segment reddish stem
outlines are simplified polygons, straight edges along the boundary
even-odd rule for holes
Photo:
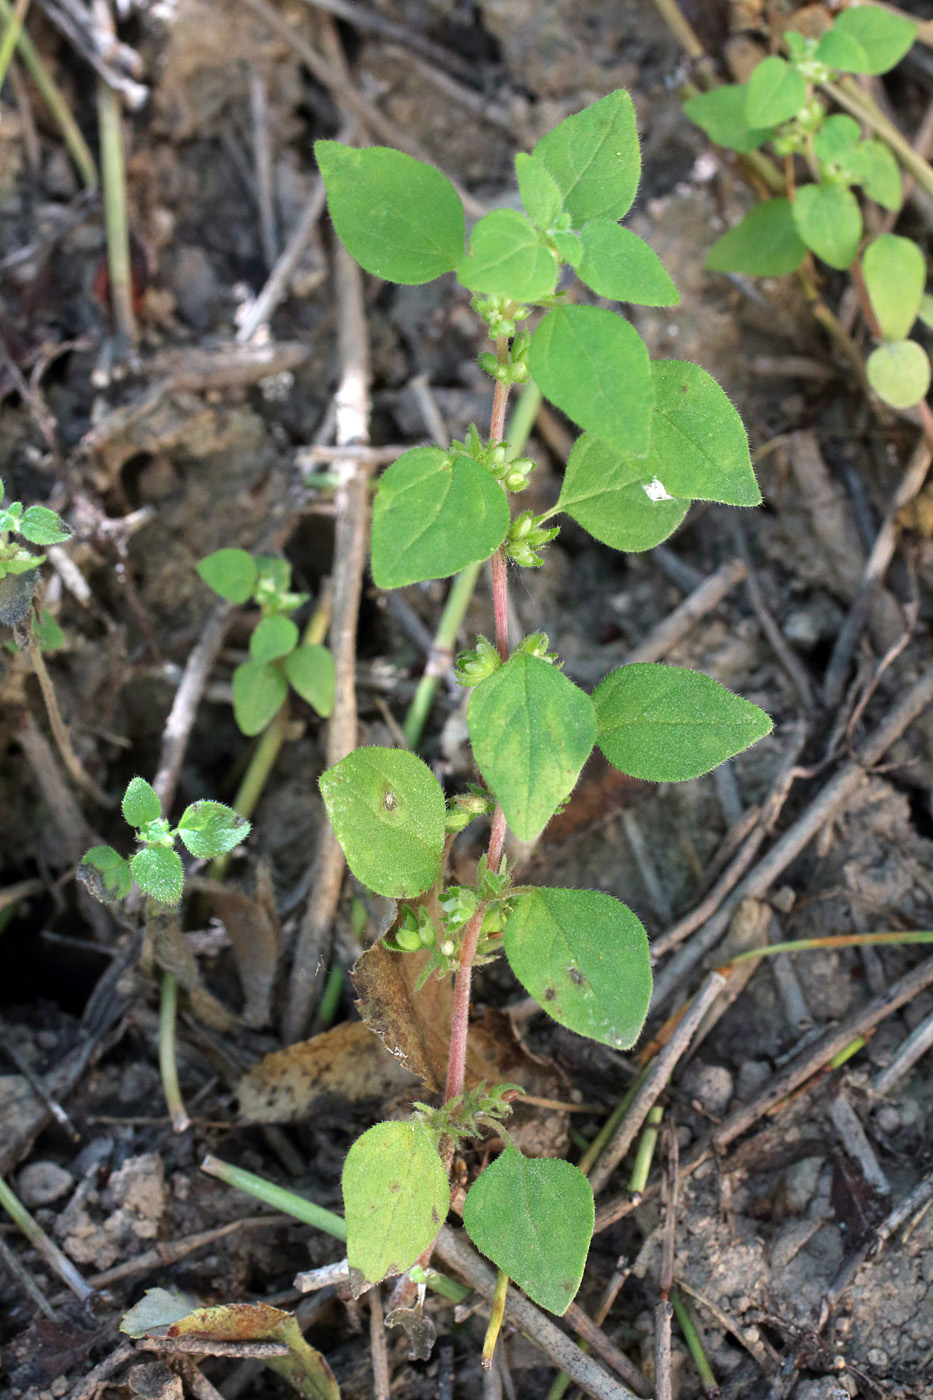
[[[445,1103],[464,1093],[472,968],[481,935],[487,904],[481,903],[464,929],[454,992]],[[503,663],[509,657],[507,564],[504,548],[500,548],[492,557],[493,593],[497,648]],[[502,856],[506,832],[506,822],[501,806],[497,804],[493,817],[487,852],[487,869],[497,872]],[[509,388],[508,382],[496,381],[491,418],[490,441],[502,441],[505,433],[505,419]],[[508,356],[508,337],[499,337],[495,343],[499,364],[506,364]]]

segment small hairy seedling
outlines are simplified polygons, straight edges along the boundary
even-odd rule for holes
[[[277,556],[252,556],[243,549],[224,548],[202,559],[196,569],[202,580],[219,595],[238,606],[252,601],[261,608],[261,618],[249,641],[250,660],[239,665],[233,673],[233,699],[235,720],[244,735],[255,736],[267,728],[285,701],[290,686],[324,718],[331,713],[334,695],[334,666],[331,652],[324,646],[302,641],[296,624],[290,615],[306,602],[309,595],[291,592],[291,565]]]
[[[507,827],[522,841],[534,841],[569,796],[594,745],[623,773],[658,782],[682,781],[701,775],[770,732],[768,715],[704,675],[666,665],[623,665],[588,695],[566,675],[541,632],[509,644],[507,566],[538,568],[563,513],[615,550],[647,551],[675,531],[695,499],[751,507],[761,502],[740,418],[719,385],[695,363],[652,360],[634,326],[614,309],[569,303],[560,283],[566,268],[600,298],[652,306],[674,306],[679,294],[655,253],[623,224],[639,182],[640,158],[633,102],[620,90],[564,121],[515,162],[523,210],[498,208],[477,221],[465,249],[464,207],[443,173],[395,150],[316,143],[334,229],[362,268],[389,281],[415,286],[452,271],[467,290],[494,346],[479,358],[495,385],[489,437],[473,425],[463,442],[407,450],[383,474],[374,503],[371,552],[373,581],[386,590],[450,575],[491,559],[496,634],[458,657],[456,676],[470,692],[466,723],[482,783],[447,801],[436,776],[415,753],[381,747],[360,747],[321,775],[320,786],[329,817],[353,874],[373,891],[403,902],[384,944],[399,956],[428,955],[419,979],[455,977],[447,1083],[442,1106],[415,1105],[410,1121],[376,1124],[349,1149],[343,1176],[350,1283],[358,1292],[423,1260],[448,1210],[447,1168],[453,1145],[499,1123],[515,1087],[464,1083],[472,967],[504,954],[517,980],[560,1025],[616,1049],[631,1048],[642,1029],[652,989],[647,936],[633,911],[607,892],[515,886],[505,848]],[[593,1228],[593,1197],[587,1179],[573,1164],[551,1159],[529,1161],[511,1144],[468,1190],[463,1223],[477,1247],[546,1309],[562,1314],[579,1286]],[[508,390],[530,380],[582,430],[570,454],[559,500],[545,515],[513,506],[535,466],[504,441]],[[447,859],[453,835],[477,817],[491,819],[491,835],[472,882],[448,884]],[[252,596],[245,566],[237,600]]]
[[[10,627],[20,627],[30,616],[32,600],[39,576],[38,571],[46,556],[28,549],[28,545],[43,547],[61,543],[70,538],[71,531],[58,514],[47,507],[31,506],[24,509],[22,502],[16,501],[3,506],[4,484],[0,479],[0,622]],[[59,644],[56,634],[51,632],[51,645]]]
[[[105,903],[118,902],[129,894],[134,880],[141,890],[161,904],[177,905],[182,899],[184,876],[182,860],[174,846],[179,839],[191,855],[199,859],[217,858],[231,851],[245,839],[251,829],[249,823],[228,806],[212,800],[201,800],[188,805],[174,829],[162,814],[160,798],[150,784],[141,777],[134,777],[128,785],[122,801],[122,815],[133,829],[140,849],[128,859],[109,845],[100,845],[87,850],[77,876],[96,898]]]
[[[684,111],[717,144],[743,154],[769,144],[787,171],[787,194],[758,204],[714,244],[706,259],[709,269],[755,276],[776,276],[799,270],[810,252],[833,269],[852,271],[870,330],[879,342],[865,364],[869,383],[882,400],[900,410],[924,400],[932,378],[929,358],[922,345],[907,336],[917,318],[933,324],[933,306],[924,294],[925,264],[921,249],[909,239],[884,233],[863,247],[864,217],[855,189],[890,212],[899,212],[904,198],[899,164],[886,140],[862,135],[865,123],[890,136],[890,128],[849,75],[879,75],[891,70],[908,52],[917,34],[917,24],[878,5],[866,4],[844,10],[818,39],[789,29],[784,34],[787,57],[772,55],[757,65],[746,84],[726,84],[688,99]],[[842,102],[850,111],[831,113],[827,101]],[[811,180],[797,183],[801,161]]]

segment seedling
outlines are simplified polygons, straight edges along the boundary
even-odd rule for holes
[[[559,284],[566,266],[599,297],[649,306],[676,305],[678,292],[652,249],[621,223],[638,189],[640,156],[632,101],[620,90],[564,121],[515,162],[524,211],[498,208],[478,221],[464,251],[465,219],[459,196],[441,172],[398,151],[319,141],[315,148],[336,232],[363,269],[390,281],[413,286],[454,271],[495,346],[479,360],[495,384],[489,437],[473,426],[463,443],[407,450],[382,475],[372,514],[372,576],[378,587],[395,588],[449,575],[491,559],[496,634],[458,657],[457,679],[471,691],[466,722],[482,783],[448,802],[432,771],[411,751],[361,747],[321,775],[325,806],[352,873],[371,890],[403,902],[385,943],[400,956],[429,953],[421,978],[456,976],[446,1091],[440,1108],[417,1104],[409,1121],[376,1124],[350,1148],[343,1176],[350,1281],[356,1293],[423,1260],[449,1208],[447,1169],[455,1143],[499,1122],[515,1089],[465,1085],[471,968],[504,953],[518,981],[560,1025],[617,1049],[633,1046],[647,1013],[652,983],[646,934],[635,913],[606,892],[515,886],[505,848],[507,826],[522,841],[534,841],[570,794],[594,745],[623,773],[655,781],[680,781],[705,773],[768,733],[772,723],[762,711],[705,676],[669,665],[631,665],[612,671],[590,696],[568,678],[540,632],[509,644],[506,566],[538,567],[558,528],[547,522],[565,513],[601,542],[632,553],[650,549],[677,529],[694,499],[752,507],[760,502],[742,422],[720,386],[696,364],[652,360],[633,325],[615,310],[569,303]],[[469,1188],[463,1218],[473,1242],[543,1307],[562,1314],[580,1283],[593,1226],[593,1195],[584,1174],[566,1161],[528,1160],[511,1145]],[[535,463],[513,458],[503,436],[509,389],[530,380],[583,431],[571,451],[559,501],[543,516],[514,506]],[[489,842],[471,883],[448,885],[445,862],[453,835],[478,816],[492,821]]]
[[[332,710],[334,693],[334,668],[332,654],[324,646],[304,641],[290,615],[306,601],[309,595],[291,592],[291,565],[281,557],[262,555],[255,558],[242,549],[228,548],[216,551],[199,562],[196,570],[204,582],[222,597],[240,606],[252,601],[261,608],[261,619],[249,639],[250,660],[237,666],[233,675],[234,715],[241,732],[252,737],[268,727],[286,700],[289,685],[323,717],[327,717]]]
[[[105,903],[117,902],[129,895],[134,881],[142,891],[161,904],[177,905],[182,899],[184,876],[182,860],[174,846],[179,839],[191,855],[199,859],[217,858],[232,850],[248,836],[251,825],[232,809],[216,801],[202,800],[189,805],[174,829],[162,814],[161,801],[152,786],[141,777],[134,777],[128,785],[122,801],[122,814],[133,830],[140,849],[128,859],[110,845],[99,845],[87,850],[77,876],[96,898]]]
[[[907,338],[918,315],[926,321],[929,304],[924,302],[925,264],[921,249],[909,239],[886,234],[870,242],[858,260],[864,229],[863,213],[854,189],[892,213],[901,209],[903,197],[900,167],[887,141],[863,136],[862,125],[869,125],[891,140],[897,136],[863,92],[844,75],[879,75],[891,70],[909,50],[917,34],[916,24],[875,4],[846,9],[818,39],[788,29],[784,36],[788,58],[772,55],[757,65],[746,84],[726,84],[687,100],[684,111],[715,143],[743,154],[768,144],[785,163],[787,195],[761,202],[714,244],[706,259],[709,269],[758,276],[777,276],[802,269],[810,252],[833,269],[853,271],[869,327],[879,342],[865,365],[869,385],[889,405],[902,410],[924,400],[932,378],[929,358],[920,343]],[[821,92],[848,107],[853,114],[831,113]],[[804,161],[812,180],[798,185],[795,156]]]
[[[30,617],[32,600],[39,578],[38,570],[47,556],[34,553],[27,545],[41,547],[61,543],[70,538],[71,531],[58,514],[46,507],[34,505],[24,509],[22,502],[15,501],[4,507],[2,503],[5,487],[0,479],[0,622],[10,627],[19,627]]]

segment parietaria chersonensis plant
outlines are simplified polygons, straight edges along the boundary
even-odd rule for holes
[[[881,75],[895,67],[913,45],[917,24],[876,4],[845,9],[818,37],[788,29],[783,36],[787,57],[773,54],[756,65],[747,83],[722,85],[688,99],[684,112],[717,144],[741,154],[769,145],[785,166],[787,195],[761,201],[713,245],[705,264],[712,270],[773,277],[798,271],[811,253],[835,270],[852,272],[869,330],[878,342],[865,363],[871,389],[892,408],[906,409],[925,399],[932,377],[927,350],[908,335],[916,320],[933,327],[933,299],[925,293],[926,271],[922,250],[910,239],[885,232],[863,246],[864,218],[855,190],[890,212],[899,212],[903,201],[901,170],[889,144],[862,131],[870,112],[865,98],[847,75]],[[825,97],[848,106],[849,112],[831,113]],[[810,181],[797,183],[805,168]]]
[[[97,845],[86,852],[76,875],[95,897],[103,903],[115,903],[129,895],[134,881],[142,891],[160,904],[176,905],[181,902],[184,884],[184,866],[175,845],[178,840],[196,859],[214,859],[225,855],[245,840],[251,828],[250,823],[228,806],[212,800],[201,800],[188,805],[174,829],[163,815],[159,797],[151,785],[141,777],[135,777],[128,784],[122,802],[122,815],[134,832],[139,849],[128,859],[110,845]]]
[[[334,662],[327,647],[302,640],[297,626],[290,615],[305,603],[309,595],[291,592],[291,565],[280,557],[268,555],[251,556],[246,550],[225,547],[202,559],[197,566],[199,577],[218,595],[239,606],[251,601],[259,606],[262,615],[249,640],[250,660],[236,667],[232,680],[234,715],[241,732],[253,737],[267,728],[286,700],[289,686],[322,717],[330,716],[334,697]]]
[[[50,648],[62,644],[62,634],[54,620],[46,616],[35,620],[32,615],[32,600],[39,578],[39,569],[47,556],[33,552],[27,546],[45,547],[62,543],[70,538],[72,532],[58,514],[47,507],[35,505],[25,508],[20,500],[3,505],[5,487],[0,479],[0,623],[17,630],[29,619],[29,631],[39,644]]]
[[[560,1025],[614,1048],[630,1048],[642,1029],[652,989],[647,936],[635,913],[601,891],[515,886],[505,848],[507,827],[522,841],[534,841],[571,792],[595,744],[621,772],[652,781],[681,781],[706,773],[771,731],[768,715],[702,674],[656,663],[622,666],[588,695],[565,675],[542,633],[510,642],[507,617],[507,566],[537,567],[563,513],[611,548],[638,553],[656,546],[678,527],[694,499],[751,507],[761,502],[740,417],[716,382],[695,363],[652,360],[636,329],[616,310],[570,303],[558,283],[567,265],[590,290],[609,300],[653,306],[675,305],[680,296],[654,252],[621,222],[633,202],[641,171],[632,99],[620,90],[564,121],[515,162],[523,209],[497,209],[478,220],[464,252],[465,220],[460,198],[443,173],[396,150],[315,143],[335,231],[364,270],[389,281],[415,286],[454,271],[495,346],[479,358],[495,385],[489,438],[473,426],[464,442],[407,450],[382,474],[372,521],[372,577],[386,590],[450,575],[472,563],[491,559],[496,634],[458,657],[457,679],[471,690],[467,728],[482,784],[446,802],[440,783],[411,751],[358,747],[319,780],[328,815],[352,872],[366,887],[403,903],[385,944],[400,955],[429,950],[424,977],[456,977],[446,1093],[440,1109],[418,1104],[409,1121],[377,1123],[352,1145],[342,1173],[351,1282],[356,1293],[424,1259],[449,1208],[448,1166],[454,1145],[493,1123],[498,1133],[514,1086],[466,1088],[465,1066],[472,967],[504,953],[518,981]],[[564,1160],[529,1160],[511,1144],[470,1186],[464,1224],[477,1247],[544,1308],[563,1314],[580,1282],[594,1225],[593,1196],[584,1174]],[[530,379],[582,430],[570,454],[559,501],[543,516],[518,506],[534,462],[513,457],[503,432],[509,389]],[[478,816],[489,819],[492,832],[472,885],[447,885],[444,866],[453,835]]]

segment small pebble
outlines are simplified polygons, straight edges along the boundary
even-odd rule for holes
[[[61,1166],[51,1161],[38,1161],[24,1167],[17,1178],[17,1190],[23,1204],[30,1209],[47,1205],[59,1200],[73,1189],[74,1183],[71,1174]]]
[[[720,1116],[725,1110],[732,1096],[734,1087],[733,1075],[724,1066],[710,1065],[694,1062],[686,1070],[681,1083],[682,1090],[692,1100],[696,1100],[705,1111],[716,1117]]]

